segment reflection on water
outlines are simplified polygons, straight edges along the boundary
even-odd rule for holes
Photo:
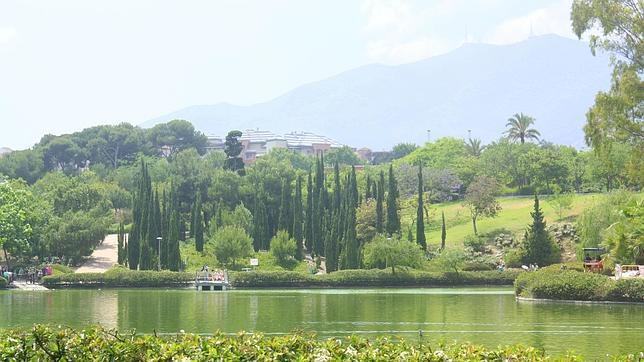
[[[282,334],[297,330],[314,332],[323,337],[348,335],[354,333],[366,335],[395,334],[416,340],[422,329],[424,341],[452,340],[476,342],[490,346],[519,343],[535,346],[559,354],[572,349],[591,359],[608,354],[644,351],[644,305],[590,305],[517,303],[509,288],[444,288],[440,289],[405,289],[261,290],[257,291],[241,290],[208,293],[189,290],[65,290],[42,292],[0,291],[0,327],[28,326],[34,323],[47,323],[77,327],[99,323],[107,327],[123,330],[135,329],[143,333],[175,333],[181,330],[198,333],[257,331],[269,334]]]

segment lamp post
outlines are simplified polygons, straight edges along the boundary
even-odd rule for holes
[[[162,270],[161,269],[161,245],[162,237],[160,236],[156,238],[158,243],[158,271]]]

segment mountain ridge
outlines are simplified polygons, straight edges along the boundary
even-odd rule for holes
[[[553,35],[547,35],[530,38],[516,44],[500,45],[468,43],[448,53],[401,65],[370,64],[345,71],[325,79],[304,84],[267,101],[247,106],[240,106],[223,102],[211,105],[190,106],[144,122],[143,127],[177,118],[189,120],[204,133],[223,136],[228,130],[258,128],[280,133],[303,130],[319,133],[355,147],[367,146],[376,149],[386,149],[400,142],[422,143],[427,140],[427,129],[431,130],[431,138],[446,136],[465,137],[470,129],[473,136],[488,142],[498,138],[504,130],[506,119],[521,111],[536,118],[535,126],[547,141],[582,147],[584,115],[599,90],[608,88],[610,81],[609,58],[603,54],[593,57],[586,43]]]

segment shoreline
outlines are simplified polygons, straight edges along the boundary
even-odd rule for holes
[[[515,298],[517,302],[539,303],[548,304],[560,304],[558,303],[567,304],[586,304],[590,305],[603,304],[622,304],[639,305],[644,306],[644,302],[638,302],[630,301],[632,302],[624,301],[610,301],[572,300],[557,299],[535,298],[530,298],[526,297],[516,296]]]

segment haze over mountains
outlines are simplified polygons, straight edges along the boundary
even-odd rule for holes
[[[142,123],[146,127],[173,119],[187,119],[206,134],[224,135],[231,129],[261,128],[280,133],[295,131],[309,131],[322,134],[354,147],[369,147],[375,150],[387,149],[400,142],[413,142],[421,144],[427,140],[427,129],[431,130],[431,139],[443,136],[467,137],[468,131],[485,142],[497,139],[505,129],[506,120],[515,113],[522,112],[537,118],[535,126],[547,141],[580,147],[584,145],[582,128],[585,122],[585,114],[598,91],[609,88],[611,71],[608,57],[604,55],[592,56],[587,43],[554,35],[530,37],[521,43],[509,45],[466,44],[452,52],[413,63],[394,66],[374,64],[350,70],[329,78],[300,86],[270,101],[249,106],[240,106],[224,103],[188,107]]]

